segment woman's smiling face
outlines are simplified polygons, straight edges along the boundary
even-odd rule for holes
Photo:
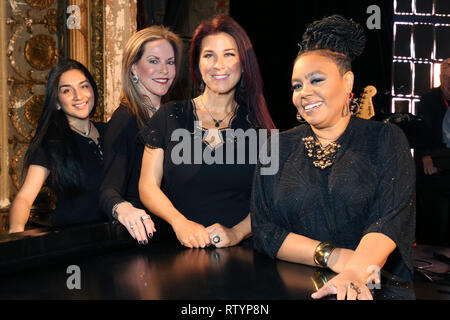
[[[343,116],[342,111],[344,107],[348,102],[349,97],[353,84],[353,73],[349,71],[342,75],[336,62],[331,58],[317,51],[302,54],[295,62],[292,75],[292,85],[293,93],[292,100],[301,116],[312,126],[319,129],[323,129],[333,127],[340,121],[348,116]]]
[[[60,106],[70,122],[73,119],[84,119],[88,118],[95,104],[95,95],[91,84],[83,73],[83,72],[77,69],[72,69],[63,73],[60,78],[58,86],[58,99]]]
[[[140,83],[146,90],[146,94],[150,94],[159,97],[158,100],[167,93],[172,84],[176,75],[176,65],[174,49],[170,43],[164,39],[149,41],[144,46],[144,51],[142,56],[132,67],[132,72],[139,77]]]
[[[200,54],[199,69],[206,87],[213,92],[218,94],[227,93],[233,90],[236,86],[240,79],[242,70],[237,45],[233,37],[226,33],[220,33],[208,36],[203,39]]]

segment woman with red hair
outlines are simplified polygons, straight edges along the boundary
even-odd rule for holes
[[[246,139],[245,146],[239,144],[232,134],[237,130],[274,129],[262,91],[262,82],[256,57],[251,43],[246,33],[238,23],[228,16],[219,16],[198,26],[193,35],[191,46],[191,70],[194,83],[202,94],[191,100],[170,103],[161,108],[141,131],[141,140],[146,146],[143,157],[139,189],[141,201],[150,211],[170,224],[178,240],[187,247],[205,247],[212,243],[218,247],[234,246],[251,235],[251,227],[249,211],[252,180],[255,164],[249,160],[254,153],[246,153],[245,161],[231,164],[227,155],[236,155],[242,146],[249,152],[257,142]],[[189,133],[186,139],[191,149],[182,155],[183,161],[174,161],[174,155],[180,146],[178,140],[174,141],[173,134],[179,128]],[[201,145],[200,154],[203,159],[206,153],[215,158],[213,163],[204,160],[196,162],[195,146]],[[161,180],[165,183],[161,189]]]

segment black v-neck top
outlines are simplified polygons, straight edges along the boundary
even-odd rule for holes
[[[372,232],[383,233],[396,243],[397,249],[389,257],[386,267],[394,274],[406,279],[411,278],[413,270],[413,248],[415,236],[415,173],[414,164],[406,138],[400,129],[394,125],[352,117],[345,131],[337,141],[341,145],[336,154],[336,158],[332,166],[323,170],[313,166],[313,159],[308,157],[302,137],[315,136],[310,126],[305,124],[279,134],[279,171],[274,175],[261,175],[259,164],[255,174],[252,202],[252,227],[255,248],[274,258],[288,234],[292,232],[320,241],[330,241],[343,248],[355,249],[364,235]]]
[[[98,222],[107,220],[106,216],[102,213],[99,207],[98,194],[101,181],[103,165],[103,138],[106,127],[106,123],[96,122],[92,122],[99,132],[98,145],[91,138],[82,136],[76,132],[72,132],[76,146],[77,152],[81,153],[82,167],[85,172],[84,190],[74,195],[68,196],[61,193],[62,192],[55,191],[57,197],[55,210],[51,213],[51,222],[52,226],[58,227]],[[42,166],[50,170],[50,161],[44,149],[40,146],[33,154],[29,164]],[[58,190],[52,186],[52,172],[50,172],[47,181],[47,185],[53,190]]]
[[[192,99],[184,101],[168,103],[159,109],[141,131],[139,137],[142,143],[151,148],[160,148],[164,149],[163,180],[162,189],[175,207],[187,218],[201,224],[206,227],[215,223],[220,223],[227,227],[232,227],[241,221],[249,214],[251,187],[256,161],[252,162],[250,158],[249,139],[245,139],[245,155],[241,164],[237,164],[238,156],[236,138],[233,134],[236,129],[246,130],[253,128],[248,116],[247,108],[239,106],[230,123],[230,127],[218,130],[207,130],[194,123],[198,121]],[[213,148],[201,138],[213,133],[217,139],[222,139],[223,144]],[[207,154],[221,160],[208,162],[201,154]],[[233,161],[227,161],[226,157],[232,148],[234,155]],[[180,142],[186,143],[186,148],[181,151]],[[197,161],[194,157],[197,149]],[[182,156],[187,161],[181,161]]]

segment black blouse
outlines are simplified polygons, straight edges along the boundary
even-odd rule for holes
[[[397,249],[391,254],[386,265],[392,273],[406,279],[411,278],[413,267],[412,263],[415,226],[415,175],[414,164],[406,138],[399,128],[394,125],[356,118],[351,118],[348,126],[337,142],[341,145],[333,165],[323,170],[313,166],[312,159],[307,156],[302,137],[314,136],[311,126],[305,124],[279,134],[279,171],[274,175],[260,175],[260,167],[256,169],[252,199],[252,229],[256,248],[274,258],[288,234],[292,232],[320,241],[330,241],[343,248],[355,249],[364,235],[372,232],[383,233],[396,243]]]
[[[243,164],[237,164],[236,138],[230,134],[237,128],[245,130],[253,128],[247,116],[247,108],[239,106],[234,117],[231,121],[231,127],[227,129],[222,129],[218,131],[225,143],[212,149],[203,141],[201,135],[208,134],[208,130],[194,126],[194,121],[198,121],[192,100],[180,102],[172,102],[161,107],[143,128],[140,134],[141,141],[150,148],[164,148],[163,179],[162,189],[175,207],[188,219],[201,224],[206,227],[217,222],[227,227],[232,227],[241,221],[249,214],[251,186],[256,161],[252,164],[249,160],[249,140],[245,140],[246,157]],[[223,164],[215,162],[208,164],[202,159],[196,162],[194,158],[194,150],[201,150],[200,155],[206,152],[213,157],[222,152],[220,158]],[[180,133],[186,133],[183,138],[171,139],[172,134],[177,129],[181,129]],[[234,161],[226,162],[226,155],[232,148],[235,156]],[[186,142],[189,147],[180,152],[180,141]],[[188,160],[177,165],[180,155],[184,155]],[[200,149],[195,149],[195,145],[200,146]]]
[[[100,189],[100,204],[102,209],[112,221],[113,219],[111,214],[114,205],[124,201],[130,202],[134,207],[142,209],[144,208],[139,198],[139,193],[138,186],[144,145],[136,143],[136,137],[139,130],[136,117],[125,106],[120,105],[113,114],[108,124],[108,128],[105,135],[104,152],[104,159],[105,157],[103,180]]]
[[[82,167],[85,172],[86,179],[84,183],[85,190],[77,194],[70,196],[64,195],[52,186],[52,173],[50,173],[47,179],[47,184],[51,189],[55,191],[57,199],[56,203],[56,207],[51,216],[51,224],[57,227],[98,222],[107,220],[105,215],[100,211],[98,200],[98,192],[101,180],[101,175],[103,164],[103,138],[106,127],[105,123],[93,123],[99,132],[98,145],[90,137],[84,137],[74,132],[72,134],[75,140],[77,150],[82,156]],[[50,170],[51,166],[48,156],[43,148],[38,148],[31,157],[30,164],[42,166]]]

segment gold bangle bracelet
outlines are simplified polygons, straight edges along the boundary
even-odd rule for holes
[[[330,256],[332,252],[336,247],[333,243],[325,241],[319,243],[314,252],[313,259],[316,265],[322,268],[326,268],[329,257]]]

